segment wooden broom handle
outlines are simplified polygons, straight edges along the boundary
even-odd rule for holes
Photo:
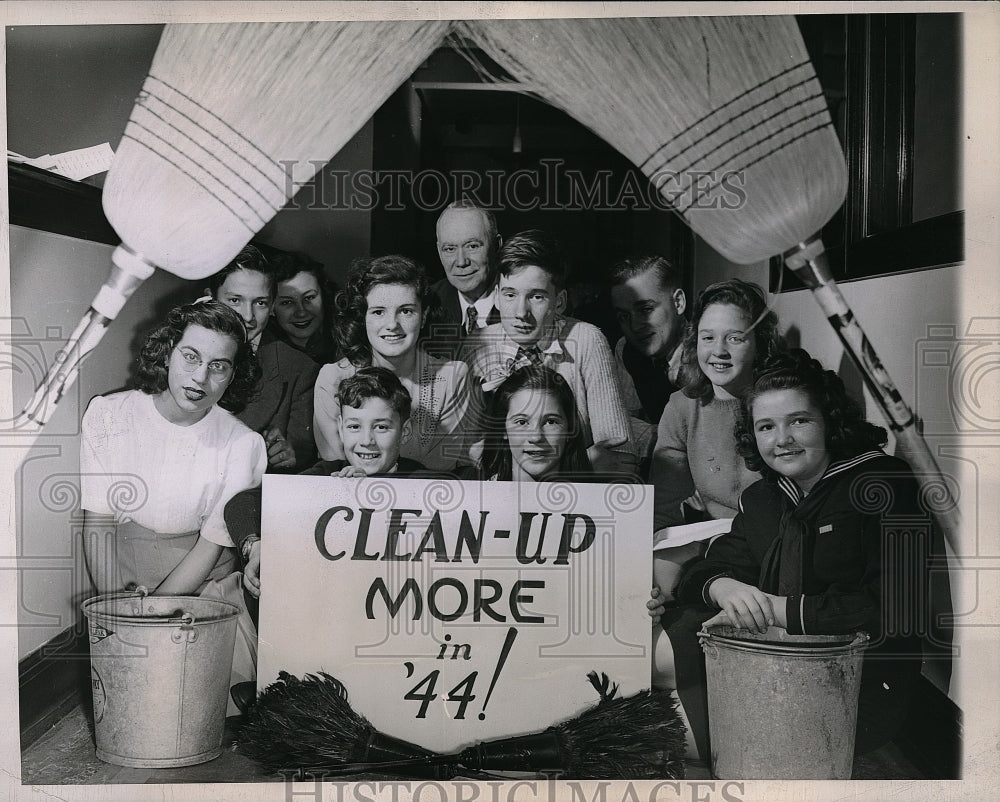
[[[961,520],[956,501],[930,449],[918,429],[916,418],[892,380],[832,276],[822,240],[817,235],[784,255],[785,263],[810,289],[846,349],[860,370],[866,384],[878,402],[895,436],[898,449],[910,464],[920,485],[926,505],[933,513],[957,562],[959,553],[959,535]]]

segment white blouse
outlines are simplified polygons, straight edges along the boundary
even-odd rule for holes
[[[83,418],[81,440],[81,507],[92,512],[114,515],[119,522],[132,521],[153,531],[171,534],[199,531],[205,539],[222,546],[233,546],[223,518],[224,505],[239,492],[259,485],[268,462],[263,438],[245,426],[231,414],[215,405],[202,420],[188,427],[169,422],[155,409],[153,397],[137,389],[93,398]]]

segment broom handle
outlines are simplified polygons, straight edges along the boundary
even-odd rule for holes
[[[892,380],[832,276],[822,240],[817,235],[784,255],[785,263],[810,289],[845,347],[861,371],[865,382],[879,404],[894,433],[899,449],[910,464],[922,489],[936,500],[933,511],[957,562],[959,558],[959,533],[961,521],[957,505],[927,444],[917,428],[916,418]]]
[[[112,254],[112,265],[108,277],[73,333],[56,356],[54,363],[23,410],[14,421],[13,430],[38,434],[50,418],[59,402],[76,381],[82,362],[99,344],[109,325],[138,286],[154,272],[154,266],[123,245],[119,245]]]
[[[407,769],[422,769],[433,768],[438,771],[435,775],[420,772],[419,776],[447,780],[457,776],[456,755],[432,754],[426,757],[411,759],[404,759],[389,761],[372,761],[330,764],[326,766],[300,767],[296,773],[302,778],[308,777],[324,779],[330,777],[347,776],[371,773],[386,773],[410,775]]]
[[[379,771],[397,772],[402,769],[424,767],[437,767],[444,772],[455,772],[458,767],[475,770],[546,770],[564,768],[563,748],[558,734],[552,728],[541,732],[481,742],[455,754],[439,754],[431,753],[422,758],[384,761],[345,763],[323,769],[301,769],[313,773],[325,771],[331,776]]]

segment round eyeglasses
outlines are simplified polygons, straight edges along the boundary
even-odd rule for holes
[[[180,348],[175,348],[175,351],[180,354],[181,360],[180,365],[185,372],[192,373],[205,363],[197,352],[188,349]],[[212,360],[207,363],[207,369],[210,376],[216,379],[225,379],[232,375],[234,368],[231,362],[223,360]]]

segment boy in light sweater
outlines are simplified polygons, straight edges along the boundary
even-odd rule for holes
[[[516,368],[528,364],[543,365],[560,374],[572,389],[588,446],[588,456],[596,472],[635,474],[638,462],[632,448],[630,424],[615,376],[613,355],[603,333],[593,325],[565,316],[567,265],[557,240],[551,235],[539,230],[529,230],[510,238],[500,250],[496,302],[501,322],[478,330],[468,338],[464,356],[486,392],[493,390]]]

